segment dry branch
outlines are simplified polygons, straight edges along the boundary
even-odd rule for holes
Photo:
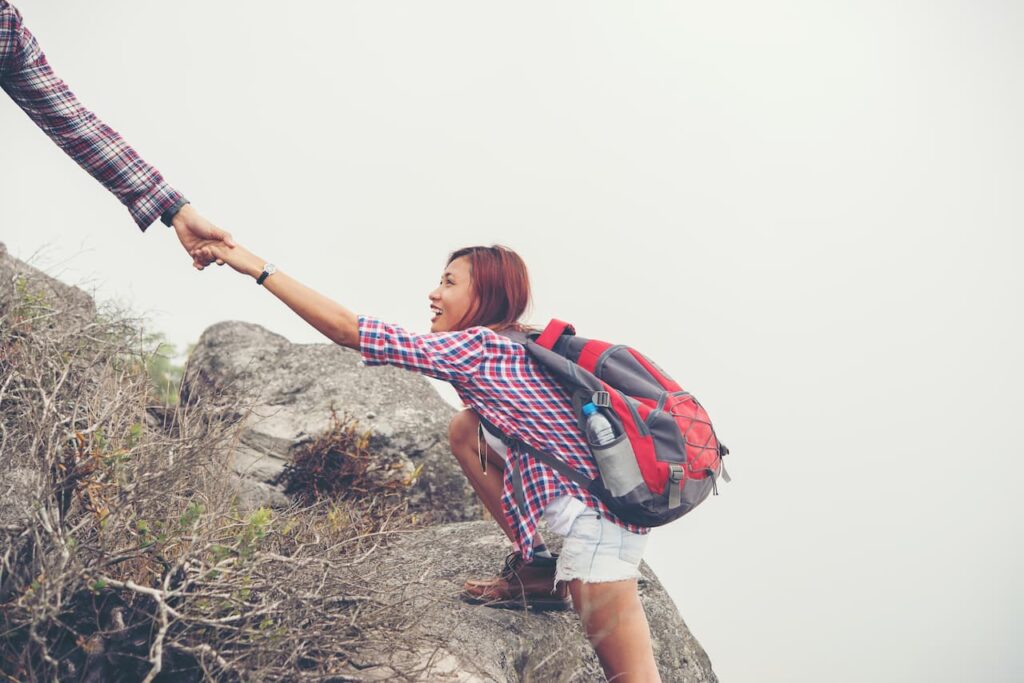
[[[344,419],[304,448],[304,462],[320,463],[321,470],[296,476],[310,485],[291,509],[242,511],[228,485],[227,464],[237,438],[235,416],[245,413],[246,406],[227,404],[219,396],[193,396],[175,408],[156,407],[146,368],[147,350],[137,321],[114,309],[100,310],[52,297],[23,278],[0,284],[0,524],[0,671],[11,680],[197,681],[358,680],[360,667],[385,667],[395,680],[416,680],[431,665],[416,654],[437,646],[395,638],[409,628],[409,612],[402,609],[408,592],[382,587],[371,558],[379,546],[412,525],[402,496],[404,483],[372,470],[366,452],[368,437]],[[386,661],[364,654],[390,652]]]

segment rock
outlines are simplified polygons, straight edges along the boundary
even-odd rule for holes
[[[380,595],[391,595],[408,613],[409,630],[397,633],[387,652],[364,651],[356,659],[361,666],[357,680],[386,680],[394,670],[427,669],[422,681],[489,681],[528,682],[605,680],[594,651],[586,639],[576,612],[529,612],[468,604],[458,597],[464,579],[493,575],[500,569],[502,559],[510,548],[494,523],[479,521],[430,527],[406,535],[389,546],[378,550],[372,559],[380,582]],[[662,679],[667,683],[717,683],[707,654],[689,631],[670,597],[647,566],[641,565],[640,596],[650,624],[654,650]],[[411,652],[423,655],[420,662],[409,661]],[[369,661],[379,665],[365,668]]]
[[[239,400],[251,404],[251,411],[233,416],[244,423],[234,465],[242,484],[243,497],[253,504],[281,504],[285,502],[279,478],[295,447],[329,427],[332,406],[341,414],[356,419],[361,427],[372,431],[371,448],[392,476],[409,477],[420,467],[420,474],[410,491],[410,508],[429,513],[435,521],[457,521],[481,518],[481,507],[447,446],[447,427],[454,411],[421,376],[394,368],[361,366],[359,353],[333,344],[294,344],[256,324],[226,321],[210,327],[202,335],[191,356],[182,390],[182,401],[193,402],[217,394],[221,403]]]
[[[37,269],[11,256],[2,242],[0,242],[0,310],[4,311],[9,310],[12,298],[16,297],[24,300],[27,294],[29,302],[47,306],[55,302],[59,302],[62,315],[89,320],[96,315],[95,301],[89,294],[77,287],[67,285]]]

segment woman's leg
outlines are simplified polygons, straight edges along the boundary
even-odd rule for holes
[[[563,609],[567,607],[568,593],[563,584],[556,588],[554,580],[556,565],[552,557],[541,558],[535,555],[533,562],[527,565],[517,551],[506,559],[505,567],[498,576],[467,580],[463,587],[465,598],[492,606],[530,606],[547,609]],[[454,417],[448,429],[452,451],[478,496],[510,540],[515,540],[501,508],[504,468],[504,460],[485,444],[477,442],[478,417],[471,411],[465,409]],[[488,468],[486,473],[481,469],[478,447],[487,448]],[[539,533],[534,536],[535,549],[544,543]]]
[[[488,467],[486,472],[482,471],[478,450],[477,432],[479,421],[476,414],[467,409],[458,413],[451,421],[449,427],[449,437],[451,449],[470,483],[486,508],[511,541],[515,540],[501,507],[504,467],[504,460],[484,444],[487,451]]]
[[[501,501],[505,464],[503,458],[482,442],[478,442],[478,433],[479,419],[472,410],[466,409],[459,412],[451,421],[449,427],[449,438],[452,451],[472,486],[488,511],[513,543],[514,539],[501,508]],[[487,454],[488,465],[486,474],[481,467],[478,448],[483,447]],[[534,537],[534,547],[545,544],[539,532]]]
[[[576,610],[579,614],[588,638],[595,650],[608,680],[615,683],[660,683],[660,678],[654,658],[648,622],[639,599],[636,579],[589,584],[577,579],[569,582],[569,590]]]

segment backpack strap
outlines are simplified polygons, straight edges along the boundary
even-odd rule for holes
[[[579,472],[566,463],[546,452],[536,448],[522,440],[507,435],[484,417],[478,414],[479,422],[491,433],[499,437],[510,449],[514,448],[518,451],[525,451],[533,457],[583,488],[588,491],[594,480]],[[525,488],[522,474],[520,458],[515,457],[512,464],[512,482],[514,499],[520,511],[526,513]]]
[[[542,450],[538,449],[523,441],[517,440],[518,445],[532,456],[568,479],[588,490],[594,480],[581,473],[563,461]]]
[[[731,483],[731,478],[725,467],[724,457],[731,451],[723,444],[719,441],[719,450],[720,472],[722,479],[727,483]]]
[[[553,349],[559,338],[564,334],[575,335],[575,330],[572,324],[556,319],[552,319],[536,340],[536,343],[542,347],[550,350]]]

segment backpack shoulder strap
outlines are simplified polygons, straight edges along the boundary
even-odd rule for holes
[[[541,462],[585,489],[589,489],[594,480],[579,472],[563,461],[540,449],[536,448],[522,440],[510,437],[483,416],[476,414],[480,422],[491,434],[499,437],[506,446],[514,446],[521,450],[525,451]],[[518,471],[518,459],[514,467]]]
[[[499,330],[495,333],[525,346],[531,340],[541,347],[552,350],[560,337],[566,334],[576,335],[574,325],[553,318],[541,333],[520,331],[511,329]]]
[[[548,349],[553,349],[556,343],[563,334],[575,335],[575,330],[572,324],[556,319],[552,319],[541,334],[537,337],[536,342],[539,346]]]
[[[579,485],[586,490],[593,484],[594,480],[581,473],[563,461],[542,450],[535,448],[529,444],[519,440],[517,443],[532,456],[568,479]]]

